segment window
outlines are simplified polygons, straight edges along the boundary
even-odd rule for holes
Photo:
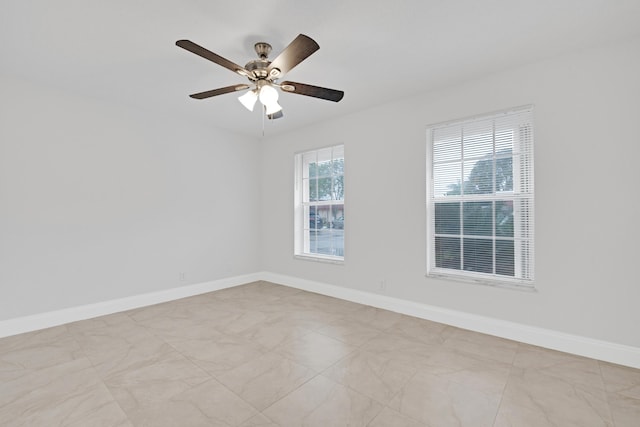
[[[301,153],[295,156],[295,209],[294,213],[295,231],[294,251],[296,256],[310,257],[330,261],[344,261],[344,145],[330,147]]]
[[[429,275],[465,279],[494,284],[508,284],[531,287],[533,283],[534,227],[533,133],[532,108],[528,107],[462,121],[430,126],[427,135],[427,227],[428,233],[427,270]]]

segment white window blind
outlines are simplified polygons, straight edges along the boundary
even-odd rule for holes
[[[533,119],[531,106],[470,119],[430,126],[427,137],[427,223],[428,237],[427,266],[428,274],[493,283],[509,283],[521,286],[532,286],[534,275],[534,218]]]

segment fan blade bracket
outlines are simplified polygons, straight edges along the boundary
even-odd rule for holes
[[[268,72],[268,77],[270,80],[274,80],[280,77],[281,73],[281,70],[277,68],[271,68]]]

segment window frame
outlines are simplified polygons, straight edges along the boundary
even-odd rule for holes
[[[343,264],[345,259],[344,244],[344,232],[346,225],[343,218],[342,234],[342,256],[310,252],[310,243],[312,230],[309,226],[310,219],[306,208],[328,206],[331,211],[334,206],[341,207],[344,219],[345,208],[344,169],[344,163],[342,174],[334,174],[333,167],[330,176],[318,177],[319,178],[331,178],[333,191],[333,183],[336,177],[342,176],[343,187],[341,200],[332,198],[328,200],[309,200],[308,189],[305,189],[304,181],[310,179],[308,168],[311,163],[306,160],[309,156],[315,154],[317,158],[319,152],[331,150],[330,160],[345,159],[345,145],[341,143],[294,153],[294,258],[337,264]],[[333,234],[333,223],[329,228]],[[334,156],[335,151],[342,155]]]
[[[457,120],[429,125],[427,129],[426,158],[426,242],[427,246],[426,255],[427,276],[451,280],[534,291],[534,187],[533,183],[534,169],[533,105],[519,107]],[[479,123],[490,120],[494,127],[492,138],[492,192],[488,194],[465,194],[461,188],[461,195],[436,196],[435,192],[434,166],[434,141],[433,136],[436,129],[463,127]],[[440,237],[436,231],[436,207],[438,203],[460,203],[459,233],[450,235],[460,240],[460,268],[436,267],[436,238]],[[525,116],[527,124],[519,125],[511,154],[513,188],[512,192],[496,192],[496,160],[502,158],[510,158],[497,155],[495,125],[496,121],[502,118],[519,114]],[[481,235],[465,234],[464,227],[463,202],[492,202],[492,235]],[[464,269],[464,240],[475,239],[491,239],[492,245],[492,273],[482,273]],[[495,203],[511,201],[513,206],[513,238],[506,238],[499,236],[496,230],[496,212]],[[496,273],[496,241],[513,241],[514,262],[514,276]],[[463,144],[464,140],[460,139],[461,153],[459,159],[461,165],[470,160],[464,156]],[[461,171],[460,188],[465,184],[464,171]],[[476,163],[482,156],[475,158]]]

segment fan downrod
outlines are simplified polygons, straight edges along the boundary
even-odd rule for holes
[[[254,48],[256,52],[260,59],[267,59],[272,49],[271,45],[265,42],[259,42],[254,45]]]

